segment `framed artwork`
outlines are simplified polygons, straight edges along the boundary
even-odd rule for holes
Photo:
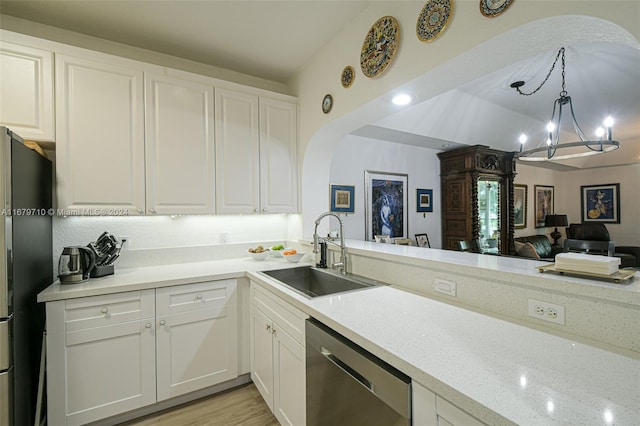
[[[423,247],[430,248],[430,244],[429,242],[428,235],[426,234],[415,234],[416,242],[419,247]]]
[[[385,243],[389,244],[392,242],[390,237],[386,235],[375,235],[374,238],[375,242],[380,243]]]
[[[416,189],[417,197],[416,203],[417,207],[417,212],[433,212],[433,203],[432,205],[433,197],[433,189]]]
[[[620,223],[620,183],[614,184],[605,184],[599,185],[581,186],[581,214],[582,222]]]
[[[355,209],[354,195],[355,193],[355,186],[345,185],[338,185],[330,184],[330,211],[334,213],[354,213]]]
[[[527,195],[528,189],[527,185],[515,184],[514,187],[514,229],[522,229],[526,228],[527,224],[527,210],[528,204]]]
[[[408,175],[392,173],[369,171],[365,171],[365,185],[366,191],[365,204],[366,240],[371,241],[378,235],[384,235],[393,238],[407,238],[408,230],[408,200],[407,195]]]
[[[554,187],[550,186],[534,185],[535,200],[534,208],[535,212],[535,227],[538,228],[544,227],[545,223],[545,218],[547,214],[554,214]]]

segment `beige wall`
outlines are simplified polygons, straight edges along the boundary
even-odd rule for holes
[[[432,43],[421,43],[415,35],[415,23],[424,1],[380,2],[376,1],[339,33],[291,80],[292,91],[298,95],[300,106],[300,129],[299,154],[302,188],[303,236],[311,235],[313,218],[326,207],[329,178],[327,170],[333,157],[333,150],[349,132],[393,112],[393,106],[388,102],[397,89],[411,86],[424,75],[435,76],[419,87],[419,101],[435,96],[510,64],[563,44],[584,40],[608,40],[609,32],[603,27],[601,31],[574,18],[578,15],[603,19],[606,25],[616,24],[635,44],[640,36],[640,2],[544,1],[517,1],[501,16],[491,19],[485,18],[479,13],[477,1],[457,1],[453,18],[443,35]],[[398,19],[401,29],[401,41],[393,63],[382,76],[375,79],[366,78],[359,69],[359,54],[364,36],[373,23],[383,15],[391,15]],[[516,45],[503,35],[537,20],[556,17],[552,24],[537,31],[528,30],[532,36]],[[490,58],[473,55],[477,48],[497,39],[505,46],[511,45],[511,52],[494,51]],[[356,70],[355,82],[348,90],[340,86],[340,74],[345,65],[352,65]],[[322,114],[320,101],[327,92],[333,95],[334,109],[328,114]]]

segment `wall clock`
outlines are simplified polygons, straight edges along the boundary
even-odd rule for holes
[[[326,94],[323,99],[322,104],[322,111],[326,114],[330,112],[332,108],[333,104],[333,102],[332,95],[328,94]]]
[[[505,11],[513,2],[513,0],[480,0],[480,12],[486,17],[495,17],[499,15]]]
[[[355,78],[355,71],[353,67],[351,66],[346,66],[343,70],[341,76],[341,83],[344,88],[348,88],[352,85]]]
[[[374,78],[382,74],[392,61],[398,47],[400,39],[400,31],[398,22],[393,16],[384,16],[374,23],[365,37],[362,46],[360,60],[361,70],[368,78]]]
[[[452,18],[454,6],[453,0],[429,0],[424,6],[419,15],[416,25],[416,34],[421,41],[430,42],[440,36]]]

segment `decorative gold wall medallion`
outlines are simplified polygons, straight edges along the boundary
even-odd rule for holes
[[[416,34],[420,41],[427,42],[431,42],[440,36],[452,18],[454,7],[454,0],[429,0],[424,6],[419,15],[416,25]]]
[[[400,39],[400,31],[398,22],[393,16],[384,16],[374,23],[366,35],[362,45],[360,60],[361,70],[368,78],[374,78],[382,74],[392,61],[398,47]]]

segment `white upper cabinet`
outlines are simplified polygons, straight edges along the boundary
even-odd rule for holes
[[[297,105],[292,103],[260,97],[260,154],[261,208],[264,213],[288,213],[297,212],[298,189],[297,164]]]
[[[104,60],[84,59],[62,55],[56,55],[56,148],[58,208],[80,210],[81,215],[83,209],[100,209],[100,214],[143,214],[145,207],[144,120],[143,71],[133,66],[122,66],[123,59],[113,63],[108,55],[104,55]]]
[[[258,96],[251,94],[216,88],[215,101],[216,115],[216,204],[218,213],[258,213],[260,206],[260,194],[259,190],[260,178],[260,147],[258,113]]]
[[[148,73],[145,77],[145,89],[146,169],[146,196],[147,214],[215,214],[214,155],[214,86],[173,77]]]
[[[297,107],[294,103],[267,98],[253,94],[216,87],[216,208],[218,213],[293,213],[298,211],[297,200]]]
[[[8,127],[24,138],[41,141],[55,141],[54,133],[53,52],[8,42],[3,40],[0,44],[0,124]],[[9,36],[3,32],[3,37]]]

